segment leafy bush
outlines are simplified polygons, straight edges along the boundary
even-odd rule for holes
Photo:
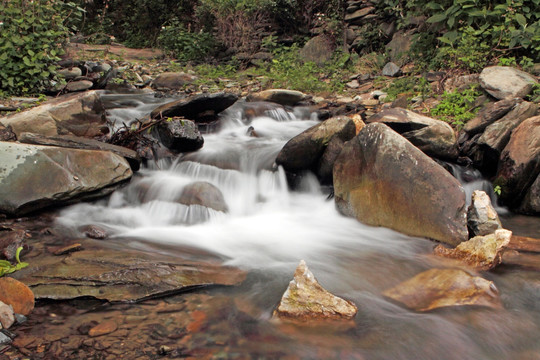
[[[77,12],[81,11],[72,3],[65,4],[58,0],[5,0],[0,3],[0,76],[1,90],[6,94],[17,94],[38,93],[50,85],[56,74],[56,68],[55,63],[63,52],[62,47],[69,33],[68,28],[64,25],[64,21],[73,11]]]
[[[476,100],[482,93],[474,86],[462,91],[457,91],[449,93],[445,92],[442,96],[442,100],[436,107],[431,110],[431,115],[450,123],[458,130],[460,130],[466,122],[474,117],[480,108],[473,109],[473,106]]]
[[[158,39],[160,47],[169,52],[177,59],[181,61],[200,61],[204,60],[215,51],[216,45],[216,41],[212,35],[204,31],[194,32],[186,31],[184,27],[177,20],[173,20],[170,24],[163,27]]]
[[[398,79],[389,84],[384,90],[387,94],[385,101],[394,101],[398,95],[404,94],[411,98],[415,96],[420,96],[424,97],[428,96],[431,91],[430,85],[424,77],[419,77],[411,76]]]

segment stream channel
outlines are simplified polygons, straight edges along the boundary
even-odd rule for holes
[[[308,110],[301,107],[287,112],[278,107],[248,121],[243,115],[243,108],[240,102],[223,113],[218,130],[204,135],[204,147],[197,152],[149,163],[136,174],[129,185],[100,201],[79,204],[63,209],[57,217],[55,225],[61,232],[75,234],[82,225],[97,225],[112,234],[106,241],[127,247],[168,253],[200,252],[247,271],[247,279],[241,286],[208,289],[132,305],[96,305],[90,310],[81,305],[72,305],[74,319],[82,313],[101,318],[100,311],[134,316],[162,303],[182,303],[191,316],[186,332],[191,333],[189,340],[179,335],[177,340],[169,333],[125,352],[118,352],[115,358],[152,358],[171,357],[264,359],[268,358],[313,359],[540,359],[540,273],[505,265],[480,275],[496,284],[504,307],[498,310],[476,307],[452,308],[424,313],[411,311],[383,297],[382,291],[437,265],[429,255],[437,243],[424,239],[411,237],[386,229],[367,226],[337,213],[333,201],[313,176],[305,175],[297,190],[289,191],[284,171],[273,167],[275,156],[289,139],[317,123]],[[301,259],[305,261],[322,286],[334,294],[352,301],[358,306],[359,312],[353,322],[343,326],[317,324],[302,326],[283,324],[271,319],[272,313]],[[155,99],[152,94],[104,95],[109,118],[120,124],[143,118],[164,99]],[[187,206],[170,201],[179,195],[184,186],[195,181],[207,181],[220,189],[228,207],[227,214],[196,205]],[[515,217],[500,209],[504,224],[516,233],[539,237],[538,218]],[[479,180],[478,174],[457,169],[469,196],[474,188],[489,187],[489,183]],[[195,310],[200,308],[208,320],[206,325],[197,326]],[[150,345],[158,348],[164,344],[168,346],[150,355],[142,350]],[[40,323],[45,331],[54,331],[54,321]],[[45,305],[49,311],[61,313],[60,304]],[[151,319],[166,328],[168,312],[165,317]],[[250,125],[256,130],[257,138],[247,134]],[[141,336],[151,328],[140,329]],[[128,337],[123,342],[137,341]]]

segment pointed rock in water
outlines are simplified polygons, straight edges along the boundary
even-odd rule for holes
[[[494,233],[496,229],[501,229],[502,227],[499,217],[492,205],[489,196],[483,191],[475,190],[472,195],[472,202],[468,209],[467,218],[469,231],[471,236],[479,236],[488,235]]]
[[[403,304],[410,309],[417,311],[427,311],[443,307],[473,305],[478,306],[484,306],[494,308],[501,308],[501,303],[499,298],[498,291],[493,282],[489,281],[477,276],[474,276],[463,270],[459,269],[430,269],[394,287],[383,292],[383,295],[393,300]]]
[[[34,295],[31,289],[23,283],[10,277],[0,278],[0,301],[12,306],[15,313],[27,315],[34,309]]]
[[[460,244],[454,249],[449,249],[439,244],[435,249],[434,253],[440,256],[457,259],[479,270],[487,270],[493,268],[501,262],[502,253],[508,245],[511,239],[512,232],[504,229],[497,229],[495,233],[483,236],[477,236],[467,241]]]
[[[305,321],[319,319],[349,320],[355,316],[358,310],[356,306],[351,302],[338,297],[325,290],[317,281],[311,271],[308,269],[304,260],[302,260],[296,270],[293,279],[290,283],[274,313],[274,317],[285,319],[289,319]]]

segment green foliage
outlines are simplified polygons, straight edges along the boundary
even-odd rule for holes
[[[0,2],[0,78],[1,90],[6,94],[14,95],[18,94],[39,93],[51,84],[56,75],[56,67],[54,63],[59,60],[59,56],[63,53],[62,46],[70,32],[64,24],[66,17],[78,12],[77,7],[71,3],[65,4],[58,0],[11,0]]]
[[[8,261],[4,260],[0,260],[0,277],[6,274],[9,274],[26,267],[30,264],[20,261],[20,252],[22,251],[23,247],[19,247],[16,252],[16,258],[17,264],[13,265]]]
[[[431,115],[450,123],[458,130],[460,130],[466,122],[474,117],[479,109],[473,109],[475,101],[482,93],[474,86],[464,90],[452,92],[451,93],[445,92],[442,96],[442,100],[436,107],[431,110]]]
[[[181,61],[200,61],[204,60],[215,52],[216,46],[216,41],[212,35],[204,31],[194,32],[186,31],[182,24],[180,24],[177,20],[173,20],[170,24],[163,27],[159,36],[158,40],[160,47],[169,52],[172,56]]]
[[[494,185],[493,191],[496,195],[500,196],[502,192],[501,186],[500,185],[496,185],[495,187]]]
[[[410,98],[417,96],[427,97],[431,93],[431,89],[429,84],[427,80],[423,77],[410,76],[398,79],[389,84],[384,90],[388,95],[385,100],[386,102],[394,101],[398,96],[403,94]]]

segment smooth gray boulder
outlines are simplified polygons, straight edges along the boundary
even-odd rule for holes
[[[397,65],[392,62],[388,62],[384,67],[382,71],[382,75],[384,76],[395,77],[399,76],[401,74],[401,70],[400,69]]]
[[[11,215],[18,216],[50,206],[64,204],[78,200],[96,198],[110,193],[122,182],[132,177],[132,171],[127,161],[122,157],[107,151],[79,150],[45,146],[21,144],[10,142],[0,142],[0,212]]]
[[[498,99],[504,99],[510,97],[514,97],[523,98],[531,92],[533,85],[537,83],[536,79],[531,75],[525,72],[512,67],[496,66],[483,68],[479,78],[480,84],[489,94]]]
[[[302,101],[309,99],[309,96],[299,91],[283,89],[269,89],[256,93],[250,94],[245,100],[249,102],[264,101],[273,102],[281,105],[288,106],[292,106]]]
[[[203,147],[204,140],[195,122],[189,120],[173,119],[170,121],[165,121],[158,124],[155,129],[163,145],[169,149],[180,152],[190,152],[195,151]]]
[[[186,205],[199,205],[223,212],[228,212],[228,207],[224,199],[222,192],[217,187],[212,184],[207,182],[200,181],[198,182],[191,183],[185,186],[176,202]]]
[[[353,217],[366,224],[374,226],[384,226],[409,235],[433,239],[452,245],[456,245],[468,239],[465,193],[461,185],[451,174],[404,138],[387,126],[380,123],[373,123],[365,126],[356,137],[346,143],[335,163],[333,172],[335,201],[338,209],[342,214]]]
[[[190,84],[198,78],[194,75],[181,72],[166,72],[160,74],[154,79],[152,83],[152,87],[156,89],[175,90],[183,89],[185,85]]]
[[[366,123],[383,123],[399,133],[427,155],[443,159],[456,159],[458,155],[457,144],[457,140],[454,131],[448,123],[442,121],[433,119],[402,108],[388,108],[366,119]]]

